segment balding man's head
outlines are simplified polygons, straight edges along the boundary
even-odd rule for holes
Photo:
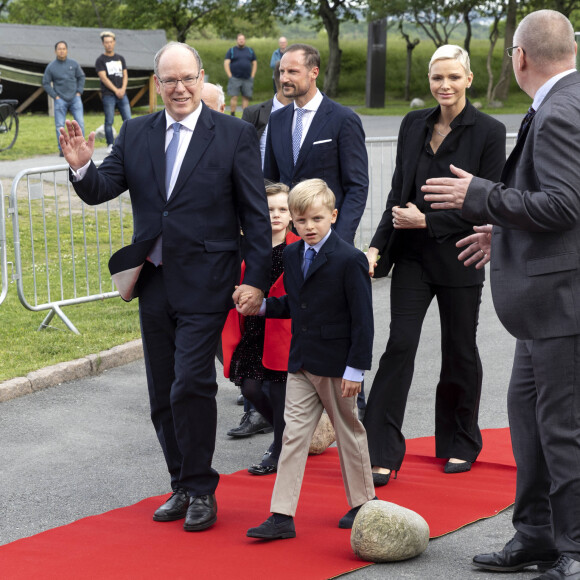
[[[201,94],[201,98],[206,105],[211,109],[219,112],[224,113],[225,109],[225,97],[223,89],[219,84],[214,84],[205,82]]]
[[[575,67],[575,39],[574,30],[571,23],[562,13],[552,10],[538,10],[525,17],[518,26],[514,35],[514,44],[522,49],[526,55],[537,67],[556,67],[564,70]]]

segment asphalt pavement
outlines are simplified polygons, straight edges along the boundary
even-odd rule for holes
[[[143,360],[139,360],[103,373],[42,390],[0,404],[0,545],[85,517],[132,504],[144,498],[169,492],[169,481],[163,457],[150,421]],[[398,579],[497,580],[496,574],[476,570],[470,564],[473,554],[499,549],[513,536],[509,509],[492,518],[471,524],[455,532],[431,541],[426,551],[417,558],[403,562],[375,565],[346,575],[355,580],[386,578]],[[478,340],[484,373],[480,417],[481,428],[507,427],[506,395],[515,341],[502,327],[494,312],[489,287],[486,281],[481,309]],[[434,430],[434,394],[440,367],[440,333],[437,309],[434,302],[425,319],[404,426],[405,437],[431,436]],[[219,388],[217,441],[214,465],[220,473],[230,473],[246,468],[259,459],[272,440],[269,434],[238,440],[228,438],[225,431],[239,423],[242,412],[235,402],[239,391],[222,375],[221,365],[217,362]],[[372,370],[367,373],[366,386],[370,387],[388,337],[390,278],[372,282],[375,317],[375,338]],[[372,130],[366,129],[369,136],[397,135],[398,127],[394,118],[369,117]],[[0,172],[6,192],[18,163],[30,168],[45,158],[49,166],[56,161],[50,157],[22,162],[0,162]],[[255,570],[240,570],[239,578],[260,578],[260,573]],[[538,573],[532,570],[516,575],[518,579],[534,578]],[[349,506],[337,505],[337,520]],[[520,116],[511,116],[515,125],[507,131],[516,131]],[[380,135],[372,135],[379,122],[384,124]],[[262,578],[272,577],[271,571],[265,571]],[[191,546],[195,547],[195,534],[191,534]],[[450,490],[456,476],[449,476]],[[264,515],[257,514],[250,527]]]

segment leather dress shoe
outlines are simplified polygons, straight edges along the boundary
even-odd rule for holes
[[[191,497],[184,524],[184,531],[200,531],[208,528],[216,522],[217,518],[217,504],[214,493],[209,495],[195,496]]]
[[[532,580],[580,580],[580,561],[576,560],[564,555],[561,555],[553,568],[541,575]]]
[[[247,532],[247,537],[270,540],[295,538],[296,536],[295,528],[293,518],[290,518],[283,522],[278,524],[275,523],[275,517],[272,515],[264,522],[260,526],[248,529]]]
[[[444,473],[449,474],[462,473],[470,471],[472,464],[471,462],[465,461],[458,463],[448,461],[444,467]]]
[[[277,465],[270,465],[256,464],[247,469],[249,473],[255,475],[267,475],[272,474],[277,472]]]
[[[153,520],[162,522],[179,520],[185,517],[189,504],[189,498],[186,491],[182,488],[177,488],[172,494],[169,499],[154,512]]]
[[[514,537],[505,546],[500,552],[489,553],[476,555],[473,559],[473,565],[479,568],[493,571],[504,572],[515,572],[523,569],[527,567],[537,565],[541,571],[546,570],[554,565],[554,563],[558,557],[558,552],[555,550],[549,550],[538,548],[524,544]]]
[[[243,416],[239,426],[231,429],[226,434],[231,437],[245,437],[260,433],[269,433],[273,431],[273,427],[265,420],[259,412],[252,408],[250,411],[246,412]]]
[[[349,510],[339,521],[338,527],[344,529],[352,529],[355,518],[361,508],[361,507],[366,504],[362,504]],[[379,499],[376,496],[371,501]]]

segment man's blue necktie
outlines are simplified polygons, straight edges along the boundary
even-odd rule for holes
[[[174,165],[176,160],[179,141],[179,135],[181,127],[181,124],[176,122],[172,124],[173,132],[173,136],[166,150],[166,173],[165,177],[166,195],[169,198],[169,191]],[[162,261],[162,236],[160,235],[155,242],[149,254],[148,259],[157,267]]]
[[[518,132],[517,139],[519,139],[531,122],[536,112],[531,105],[528,111],[522,121],[520,128]]]
[[[310,267],[316,255],[316,250],[313,249],[315,248],[309,247],[306,251],[304,256],[303,271],[303,276],[306,277],[308,270]]]
[[[296,118],[295,127],[292,136],[293,158],[294,164],[295,166],[299,153],[301,144],[303,127],[302,120],[305,110],[301,108],[296,108]]]
[[[167,198],[169,196],[169,189],[174,165],[176,160],[180,134],[181,124],[176,122],[172,124],[173,132],[173,136],[166,150],[166,172],[165,181]]]

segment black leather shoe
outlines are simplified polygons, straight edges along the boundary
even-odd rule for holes
[[[527,567],[537,565],[541,571],[546,570],[554,565],[554,563],[558,557],[558,552],[555,550],[548,550],[534,547],[529,545],[525,545],[515,538],[512,538],[500,552],[476,555],[473,559],[473,565],[479,568],[493,571],[504,572],[515,572],[523,569]]]
[[[249,473],[255,475],[267,475],[272,474],[277,472],[277,465],[271,465],[253,464],[248,470]]]
[[[456,463],[448,461],[444,467],[444,473],[449,474],[462,473],[470,471],[472,464],[471,462],[465,461],[460,463]]]
[[[295,528],[293,518],[290,518],[284,522],[277,525],[274,520],[274,516],[271,516],[258,527],[247,529],[247,537],[270,540],[295,538],[296,536]]]
[[[236,401],[237,405],[241,405],[240,406],[244,404],[244,396],[241,394],[239,394]]]
[[[200,531],[208,528],[216,522],[217,518],[217,503],[214,494],[191,497],[185,520],[184,527],[184,531]]]
[[[580,561],[576,560],[564,555],[561,555],[553,568],[541,575],[532,580],[580,580]]]
[[[231,429],[226,434],[231,437],[246,437],[260,433],[269,433],[273,431],[273,427],[265,420],[259,412],[252,408],[250,411],[246,412],[243,416],[239,426]]]
[[[182,488],[177,488],[172,494],[168,500],[156,510],[153,516],[153,520],[162,522],[179,520],[185,517],[189,504],[189,498],[186,491]]]
[[[344,529],[352,529],[355,518],[361,508],[364,504],[361,505],[353,508],[348,511],[339,521],[338,527]],[[379,499],[375,496],[373,500]]]

